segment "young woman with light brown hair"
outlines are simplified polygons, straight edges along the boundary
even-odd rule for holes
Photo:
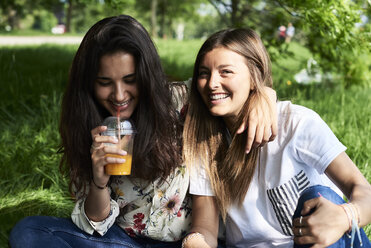
[[[183,149],[186,165],[191,168],[190,191],[193,196],[192,230],[183,241],[183,247],[217,247],[219,214],[224,219],[226,231],[225,235],[227,247],[306,247],[309,243],[312,247],[335,246],[330,247],[345,247],[351,243],[358,247],[363,243],[363,247],[371,247],[370,243],[362,229],[357,228],[371,222],[371,186],[347,155],[343,146],[319,116],[313,111],[301,106],[295,105],[288,101],[277,103],[278,123],[278,131],[276,139],[262,147],[254,149],[248,154],[244,153],[245,140],[243,136],[235,134],[238,126],[246,120],[253,106],[264,103],[270,104],[263,88],[272,86],[271,68],[269,56],[259,36],[252,29],[228,29],[216,33],[206,40],[200,49],[195,63],[188,110],[183,133]],[[344,204],[342,193],[348,198],[349,202]],[[348,232],[353,236],[348,239]]]

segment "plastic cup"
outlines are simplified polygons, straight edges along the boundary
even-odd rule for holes
[[[107,136],[114,136],[120,141],[116,144],[109,143],[105,143],[105,145],[115,145],[119,148],[126,151],[127,155],[108,154],[105,156],[120,158],[127,160],[123,163],[106,164],[105,169],[105,173],[109,175],[130,175],[131,173],[132,159],[134,139],[136,132],[135,128],[131,121],[127,119],[125,120],[121,120],[117,117],[112,116],[108,117],[104,120],[102,125],[107,126],[107,129],[100,135]]]

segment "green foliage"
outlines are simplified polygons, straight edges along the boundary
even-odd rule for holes
[[[370,57],[369,34],[362,29],[356,28],[355,24],[360,21],[360,14],[362,10],[361,6],[352,1],[346,0],[312,1],[308,1],[286,0],[282,5],[291,13],[295,11],[295,16],[297,16],[297,26],[303,29],[306,33],[306,45],[315,56],[323,71],[329,72],[330,71],[338,76],[334,78],[345,86],[356,85],[370,85],[370,78],[367,74],[368,68],[371,64]],[[366,61],[361,61],[358,57],[362,54],[368,54]],[[362,66],[365,62],[367,66]]]
[[[33,23],[32,25],[33,29],[39,30],[50,33],[51,29],[58,24],[58,22],[55,16],[51,12],[44,10],[37,10],[33,13],[32,18],[33,16]]]
[[[25,0],[4,0],[0,2],[0,6],[2,18],[0,18],[0,27],[8,25],[13,29],[20,29],[24,26],[29,25],[27,18],[24,21],[27,23],[21,24],[21,20],[26,17],[31,15],[34,19],[41,18],[38,20],[36,20],[36,23],[41,25],[41,27],[45,23],[50,26],[50,25],[55,19],[52,12],[63,5],[62,1],[56,0],[35,0],[31,1]],[[47,28],[46,26],[41,28]]]
[[[121,14],[129,14],[136,18],[149,30],[161,37],[176,38],[177,29],[184,27],[184,39],[203,38],[220,29],[228,27],[250,27],[257,31],[261,36],[270,54],[273,61],[291,53],[287,44],[277,39],[277,31],[278,27],[292,22],[296,29],[294,40],[307,47],[320,67],[319,72],[326,75],[324,82],[340,84],[345,87],[353,85],[371,85],[371,53],[370,38],[371,24],[367,23],[360,27],[356,25],[360,20],[360,15],[370,16],[371,10],[370,1],[364,0],[328,0],[324,1],[280,0],[269,1],[259,0],[188,0],[181,4],[176,1],[162,0],[128,0],[71,0],[62,2],[58,0],[38,0],[34,1],[16,0],[5,0],[0,3],[0,29],[4,30],[8,23],[16,29],[22,27],[37,27],[41,30],[48,31],[57,22],[52,13],[64,8],[67,17],[71,15],[70,32],[85,33],[91,25],[104,17]],[[154,2],[158,3],[156,11],[151,7]],[[156,22],[151,22],[152,15],[156,17]],[[72,6],[69,13],[67,6]]]
[[[71,32],[81,33],[85,33],[90,27],[98,21],[106,17],[111,16],[117,15],[121,14],[125,12],[128,14],[136,14],[136,12],[133,12],[133,8],[127,7],[127,4],[119,6],[105,4],[98,1],[92,0],[81,0],[73,6],[71,24]]]
[[[236,0],[209,0],[215,7],[224,6],[226,11],[220,11],[221,17],[227,22],[229,26],[240,27],[251,27],[259,32],[270,53],[273,60],[278,58],[287,52],[285,43],[279,41],[276,36],[277,32],[277,28],[281,25],[287,25],[288,22],[292,22],[296,29],[295,39],[298,40],[309,49],[320,66],[322,73],[331,74],[328,80],[332,83],[337,83],[348,88],[351,85],[371,85],[370,66],[371,66],[370,51],[370,23],[361,28],[357,27],[355,23],[359,23],[361,14],[369,15],[371,7],[369,1],[363,0],[356,1],[344,0],[311,1],[293,0],[280,0],[270,1],[254,0],[250,1]]]
[[[200,3],[205,0],[190,0],[184,1],[181,5],[178,1],[160,0],[150,0],[152,1],[144,0],[131,1],[121,0],[109,0],[105,2],[110,6],[114,8],[119,8],[123,10],[122,14],[128,14],[134,16],[146,27],[150,30],[154,28],[157,30],[155,37],[159,36],[171,38],[175,37],[176,27],[176,23],[179,21],[183,22],[190,19],[194,20],[196,11]],[[151,17],[152,15],[156,16],[156,23],[154,23],[154,27],[152,27]],[[156,3],[156,10],[151,8],[153,3]]]
[[[201,38],[205,39],[211,34],[215,32],[228,27],[227,23],[224,22],[223,19],[218,16],[215,10],[211,6],[202,4],[197,11],[199,15],[193,19],[185,18],[182,20],[185,24],[184,36],[186,39],[190,39]],[[195,19],[197,20],[195,23]]]
[[[298,73],[301,69],[306,67],[308,58],[310,58],[311,54],[308,49],[307,49],[296,42],[292,42],[286,46],[285,50],[289,55],[284,54],[281,56],[276,58],[272,64],[273,82],[273,86],[276,90],[280,91],[282,88],[282,93],[286,93],[286,87],[290,84],[294,83],[295,79],[294,80],[294,75]]]

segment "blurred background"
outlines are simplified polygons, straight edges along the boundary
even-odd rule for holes
[[[371,26],[370,22],[371,0],[269,0],[105,0],[0,0],[0,247],[6,247],[10,230],[19,219],[29,215],[53,215],[67,218],[72,211],[73,201],[67,191],[68,178],[62,175],[58,169],[60,157],[58,151],[60,140],[58,130],[61,99],[67,82],[70,64],[84,34],[96,21],[108,16],[123,14],[131,15],[142,23],[151,35],[157,47],[165,70],[170,80],[188,80],[191,76],[196,53],[206,37],[218,30],[229,27],[251,27],[259,33],[267,48],[272,60],[274,87],[280,100],[289,100],[313,109],[326,121],[343,144],[348,147],[347,152],[371,183],[370,155],[371,147]],[[366,232],[371,239],[371,225],[366,227]]]
[[[1,0],[0,5],[0,35],[8,36],[13,35],[42,36],[40,35],[82,36],[92,24],[104,17],[121,14],[132,15],[144,25],[154,39],[179,40],[205,39],[210,34],[220,29],[228,27],[242,27],[247,26],[258,31],[268,48],[273,61],[280,57],[292,55],[288,43],[295,42],[310,52],[310,61],[305,61],[300,66],[308,70],[296,77],[295,81],[301,83],[335,81],[346,86],[353,84],[365,85],[370,83],[370,60],[369,56],[370,46],[370,0],[320,0],[310,1],[288,0],[187,0],[181,1],[167,0],[19,0]]]

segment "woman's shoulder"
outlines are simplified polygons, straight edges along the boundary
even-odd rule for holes
[[[311,109],[307,108],[307,107],[295,104],[289,101],[282,101],[277,103],[278,123],[279,128],[281,135],[285,134],[290,136],[295,134],[296,135],[307,135],[311,133],[317,133],[318,129],[322,129],[327,126],[326,124],[320,116],[320,115]]]
[[[313,110],[304,106],[300,105],[294,104],[290,101],[279,101],[277,104],[277,111],[279,118],[285,119],[286,121],[289,119],[293,121],[298,121],[309,120],[320,119],[320,116]]]

